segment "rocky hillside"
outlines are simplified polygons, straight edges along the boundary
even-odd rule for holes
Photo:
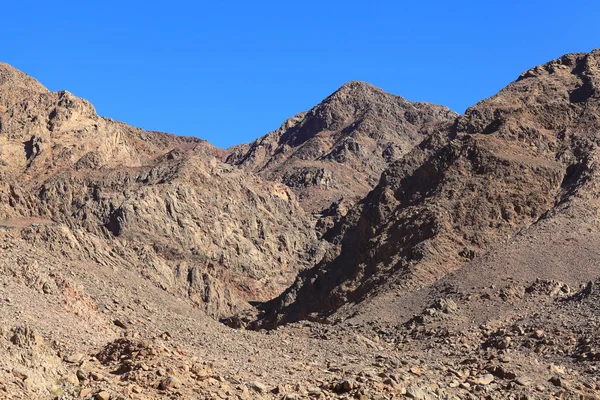
[[[315,261],[318,250],[314,234],[292,192],[281,184],[267,182],[250,173],[245,173],[219,161],[224,152],[202,140],[146,131],[98,116],[90,103],[67,92],[50,92],[33,79],[6,65],[0,67],[0,100],[3,105],[0,114],[0,226],[29,226],[31,222],[60,223],[72,230],[82,229],[107,244],[105,257],[108,265],[130,265],[165,289],[188,297],[211,314],[218,315],[245,306],[247,300],[264,300],[276,294],[292,281],[295,274]]]
[[[300,115],[257,142],[224,152],[201,140],[145,131],[97,115],[89,103],[66,92],[51,93],[35,80],[4,64],[0,64],[0,399],[14,400],[311,399],[595,399],[600,397],[599,364],[600,205],[599,150],[600,116],[600,49],[587,54],[570,54],[528,71],[496,95],[477,104],[456,118],[444,108],[405,101],[362,83],[349,83],[310,112]],[[320,226],[303,209],[323,213]],[[387,159],[384,150],[393,147],[399,152]]]
[[[354,81],[346,84],[309,111],[289,119],[278,129],[247,145],[234,147],[227,159],[228,163],[245,167],[270,180],[282,182],[294,190],[304,208],[311,212],[335,213],[337,208],[344,208],[362,198],[376,185],[383,170],[394,161],[402,157],[439,125],[450,124],[457,115],[445,107],[424,103],[413,103],[363,82]],[[333,208],[327,209],[334,203]]]
[[[445,132],[434,134],[384,172],[377,187],[330,232],[329,240],[338,244],[316,267],[301,274],[294,285],[277,299],[262,306],[263,316],[257,326],[272,327],[284,322],[307,318],[320,320],[333,317],[337,309],[391,291],[402,293],[433,283],[528,228],[553,215],[564,213],[567,204],[581,224],[597,220],[597,191],[596,162],[600,124],[600,51],[587,54],[571,54],[526,72],[501,92],[469,109]]]

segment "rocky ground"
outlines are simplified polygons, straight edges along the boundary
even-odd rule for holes
[[[407,399],[600,399],[599,364],[600,237],[598,155],[600,124],[600,50],[585,54],[570,54],[528,71],[494,97],[483,101],[456,118],[446,108],[409,102],[362,83],[350,82],[311,111],[294,117],[278,130],[251,144],[224,151],[200,140],[144,131],[97,116],[91,104],[66,92],[48,92],[39,82],[4,64],[0,65],[0,399]],[[342,179],[314,190],[326,176],[305,174],[309,167],[362,178],[360,187]],[[386,142],[401,150],[394,158],[385,158]],[[309,179],[297,186],[288,174]]]

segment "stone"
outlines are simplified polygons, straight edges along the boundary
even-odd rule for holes
[[[515,381],[518,384],[522,386],[529,386],[533,381],[531,377],[523,375],[516,378]]]
[[[86,371],[81,368],[76,371],[76,375],[79,381],[84,381],[88,379],[88,375]]]
[[[76,374],[67,374],[65,378],[64,378],[66,382],[70,383],[71,385],[78,386],[80,382]]]
[[[418,400],[422,400],[426,399],[426,393],[420,388],[416,386],[411,386],[407,388],[406,392],[406,396],[410,398]]]
[[[143,389],[140,387],[136,385],[134,385],[131,387],[131,391],[134,393],[139,394],[143,392]]]
[[[263,384],[259,382],[256,381],[251,383],[249,385],[251,389],[259,393],[266,393],[267,391],[267,387]]]
[[[12,374],[17,378],[23,380],[27,379],[29,376],[29,372],[25,369],[20,367],[16,367],[12,369]]]
[[[179,388],[181,385],[181,381],[176,377],[172,375],[168,376],[160,382],[159,387],[160,390],[164,390],[173,389]]]
[[[535,331],[534,331],[532,335],[533,338],[537,339],[541,339],[543,338],[545,334],[543,330],[539,329]]]
[[[107,391],[103,391],[96,393],[94,397],[95,399],[96,400],[110,400],[111,398],[111,396],[109,392]]]
[[[65,358],[65,361],[69,363],[74,363],[72,364],[79,363],[85,356],[85,355],[81,353],[75,353]]]
[[[478,378],[473,379],[471,383],[476,385],[480,385],[484,386],[488,385],[494,381],[494,376],[491,374],[485,374],[485,375],[477,377]]]
[[[79,396],[80,398],[84,398],[88,396],[92,391],[92,389],[90,388],[84,388],[80,391]]]
[[[119,319],[115,319],[113,322],[115,326],[116,326],[123,329],[129,329],[129,324],[126,323]]]

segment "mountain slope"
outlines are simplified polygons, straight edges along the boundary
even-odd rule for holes
[[[379,184],[331,233],[329,240],[340,245],[314,268],[301,274],[294,285],[278,298],[262,306],[263,316],[257,325],[267,327],[304,318],[326,318],[343,306],[391,291],[407,292],[434,282],[554,212],[560,212],[559,205],[571,202],[595,217],[597,181],[594,163],[600,129],[600,71],[598,67],[600,50],[587,54],[571,54],[526,72],[516,81],[493,97],[477,104],[460,117],[449,131],[432,136],[384,172]]]
[[[351,203],[361,198],[376,185],[382,171],[392,162],[398,159],[426,137],[428,132],[441,124],[449,124],[457,115],[445,107],[424,103],[414,103],[387,93],[367,83],[355,81],[346,84],[308,112],[301,113],[286,121],[281,127],[248,145],[234,147],[226,162],[245,167],[268,179],[284,183],[296,192],[302,205],[307,211],[318,212],[325,210],[333,202],[339,202],[342,198]]]
[[[247,306],[246,301],[266,299],[276,294],[289,284],[298,270],[310,266],[317,257],[316,237],[292,193],[283,185],[269,182],[220,162],[224,152],[202,140],[142,130],[97,115],[90,103],[67,92],[49,92],[34,80],[6,65],[1,65],[0,102],[5,105],[0,114],[0,224],[9,228],[27,226],[34,222],[61,223],[73,230],[83,229],[106,243],[108,265],[130,265],[161,287],[189,299],[214,316]]]

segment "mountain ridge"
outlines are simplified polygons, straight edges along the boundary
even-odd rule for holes
[[[168,398],[237,399],[450,399],[597,398],[600,394],[596,371],[600,354],[598,292],[600,263],[600,49],[587,53],[569,54],[524,72],[515,82],[457,116],[444,107],[410,102],[363,83],[349,82],[311,110],[291,118],[278,130],[227,153],[201,140],[142,130],[97,115],[90,103],[67,92],[47,92],[27,77],[5,67],[5,85],[0,84],[0,397],[10,400],[38,399],[155,400]]]

